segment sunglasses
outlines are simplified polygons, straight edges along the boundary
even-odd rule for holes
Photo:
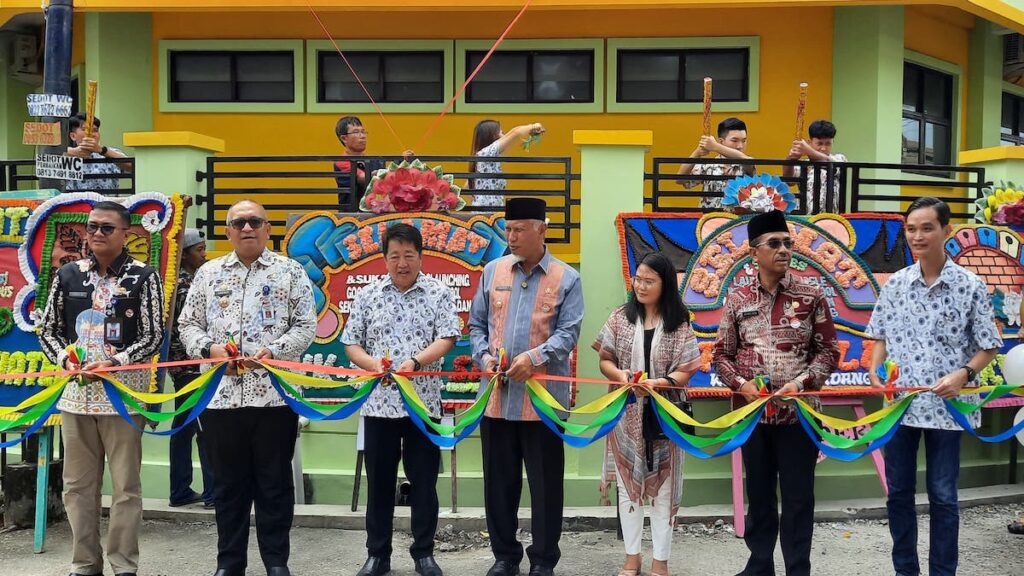
[[[86,225],[86,232],[89,234],[95,234],[98,232],[105,236],[110,236],[117,230],[127,230],[127,228],[118,227],[111,224],[100,224],[93,222],[88,222]]]
[[[788,238],[772,238],[764,242],[759,243],[757,246],[767,246],[771,249],[776,250],[784,246],[786,249],[791,249],[793,245],[792,239]]]
[[[266,219],[258,217],[251,217],[247,218],[237,218],[227,222],[228,226],[240,231],[244,229],[247,224],[252,230],[257,230],[263,227],[267,223]]]

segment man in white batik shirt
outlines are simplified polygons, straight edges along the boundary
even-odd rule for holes
[[[253,362],[230,362],[209,407],[199,416],[213,466],[218,543],[217,576],[240,576],[245,574],[250,510],[255,502],[259,548],[269,576],[288,576],[289,536],[294,510],[294,483],[291,465],[297,433],[298,418],[273,388],[266,371]],[[226,234],[235,250],[202,266],[197,272],[179,319],[179,333],[190,357],[222,361],[230,356],[226,348],[229,338],[237,343],[241,356],[297,361],[315,338],[316,323],[312,287],[301,264],[267,250],[271,227],[263,206],[245,199],[228,210]]]

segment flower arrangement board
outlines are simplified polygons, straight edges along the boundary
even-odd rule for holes
[[[336,214],[327,211],[290,216],[284,243],[284,253],[303,265],[313,284],[318,320],[316,339],[303,358],[305,362],[335,366],[349,366],[340,337],[354,297],[359,289],[387,274],[381,243],[382,237],[389,224],[403,222],[416,226],[421,232],[424,244],[423,271],[439,279],[458,293],[457,307],[464,333],[445,361],[445,371],[471,371],[477,369],[472,363],[468,334],[469,309],[479,284],[483,268],[487,263],[504,255],[507,249],[504,218],[499,214],[425,212]],[[475,394],[479,383],[456,378],[454,384],[444,391],[443,399],[467,398]],[[338,397],[339,392],[351,395],[351,388],[308,390],[309,396]]]
[[[812,217],[788,216],[794,246],[790,272],[823,286],[839,335],[841,356],[838,371],[832,375],[829,385],[866,385],[872,341],[863,336],[879,292],[891,274],[914,262],[904,235],[904,220],[900,214],[820,214]],[[620,242],[623,279],[627,289],[637,262],[650,252],[659,251],[671,259],[680,273],[681,294],[689,310],[702,354],[702,367],[691,381],[691,385],[720,386],[711,366],[711,354],[724,300],[729,288],[750,283],[756,274],[751,257],[746,225],[751,216],[720,212],[707,214],[692,213],[660,214],[639,213],[620,214],[616,221]],[[1021,288],[1024,284],[1024,245],[1021,234],[1009,227],[990,224],[959,225],[945,245],[952,260],[980,275],[988,286],[997,320],[1008,348],[1014,345],[1020,331]]]

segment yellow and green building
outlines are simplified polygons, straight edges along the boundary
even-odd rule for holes
[[[522,7],[517,0],[308,0],[76,0],[73,31],[73,73],[80,96],[88,79],[100,83],[96,114],[103,120],[103,142],[135,154],[134,146],[184,146],[202,153],[237,156],[328,155],[341,151],[333,129],[340,115],[359,114],[370,133],[370,154],[396,154],[422,140],[415,150],[420,155],[467,155],[476,122],[495,117],[506,127],[540,120],[548,130],[536,154],[580,158],[574,131],[651,130],[646,159],[689,155],[702,131],[701,79],[715,77],[714,123],[732,114],[745,120],[749,130],[748,153],[757,158],[784,158],[793,139],[798,84],[808,83],[806,119],[831,119],[839,128],[834,149],[859,162],[985,166],[989,181],[1024,176],[1024,84],[1024,3],[1020,0],[866,1],[804,0],[534,0],[484,70],[425,140],[424,135],[471,70]],[[35,150],[21,144],[21,124],[28,120],[24,96],[41,88],[41,61],[30,56],[32,47],[41,54],[43,17],[38,0],[0,0],[0,160],[29,159]],[[316,424],[303,435],[304,460],[320,503],[345,502],[351,494],[354,460],[354,423]],[[847,464],[826,462],[818,469],[821,498],[881,495],[870,461]],[[568,505],[596,504],[601,449],[567,450]],[[688,463],[685,504],[728,500],[728,459]],[[1007,445],[972,445],[965,450],[962,487],[1002,483],[1007,475]],[[464,505],[481,501],[478,445],[472,437],[460,446],[460,485]],[[166,444],[147,439],[145,493],[154,497],[166,495]],[[398,139],[360,92],[338,56],[332,38],[367,82]],[[148,174],[139,166],[139,190],[165,181],[189,181],[174,165]],[[558,253],[571,262],[579,262],[579,231]],[[604,227],[613,235],[610,221],[581,225]]]

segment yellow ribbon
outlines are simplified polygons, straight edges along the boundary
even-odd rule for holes
[[[649,393],[662,408],[676,420],[685,424],[697,427],[721,429],[732,427],[757,410],[765,403],[769,401],[772,397],[761,397],[755,401],[736,410],[727,413],[707,423],[702,423],[690,416],[666,398],[652,388],[648,388]]]
[[[10,407],[0,407],[0,416],[18,412],[46,401],[56,395],[62,392],[70,377],[65,376],[56,378],[54,384],[35,394],[26,399],[16,406]]]
[[[265,368],[279,377],[287,381],[291,384],[308,388],[338,388],[352,386],[373,380],[380,376],[375,375],[367,375],[343,381],[339,381],[328,379],[315,378],[307,375],[283,370],[265,365],[261,365]]]
[[[546,388],[534,379],[530,378],[525,382],[526,386],[537,395],[540,400],[545,404],[556,410],[573,414],[595,414],[600,412],[614,402],[621,396],[629,392],[630,386],[623,386],[596,399],[581,407],[571,410],[564,407],[548,392]]]

